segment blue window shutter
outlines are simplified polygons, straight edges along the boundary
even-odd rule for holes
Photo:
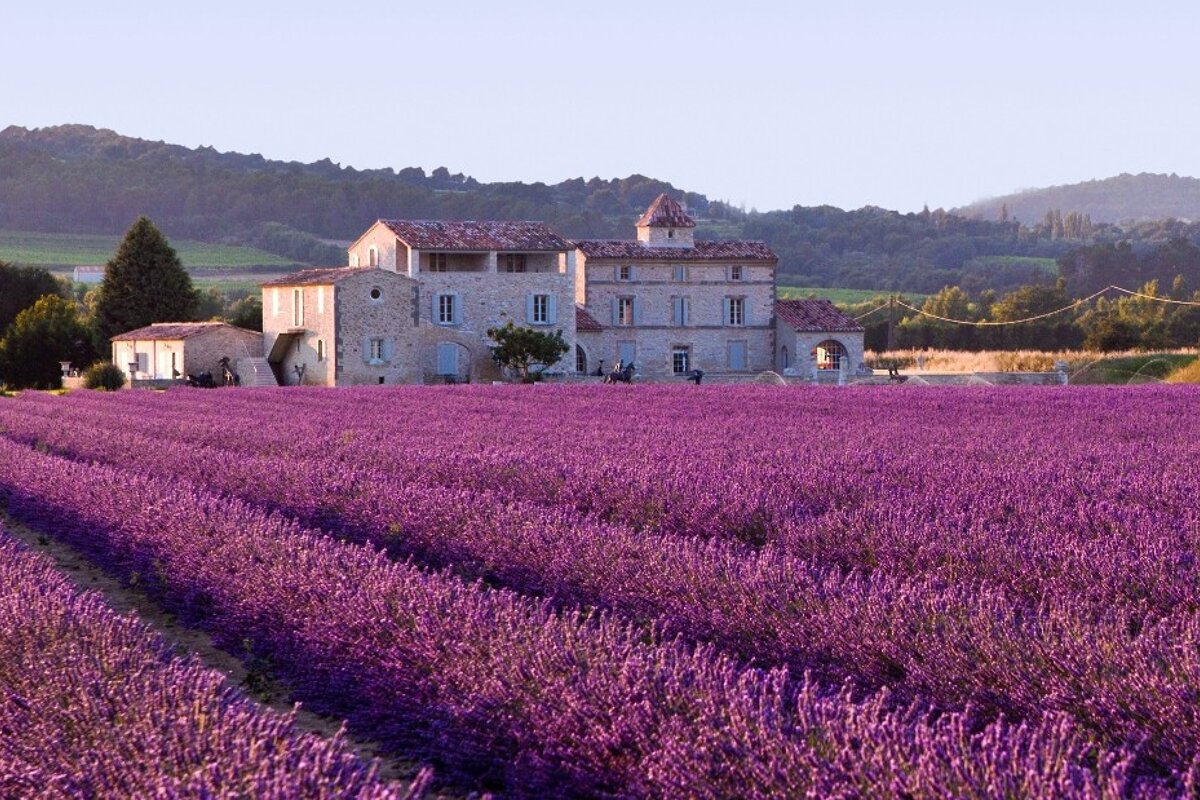
[[[620,280],[620,275],[621,267],[618,265],[614,267],[614,274],[613,278],[615,282]]]
[[[462,298],[457,292],[453,296],[453,321],[455,325],[462,324]]]
[[[751,304],[748,297],[742,300],[743,316],[743,325],[747,326],[751,325]]]
[[[532,324],[534,321],[534,294],[527,294],[526,313],[526,319],[527,323]]]
[[[550,324],[557,324],[557,299],[555,294],[548,294],[547,311],[547,322]]]
[[[683,325],[686,326],[690,324],[690,298],[685,297],[681,298],[683,319]]]
[[[630,265],[630,281],[637,281],[637,269],[635,265]]]
[[[393,341],[390,337],[383,340],[382,354],[385,361],[390,362],[393,357]]]
[[[722,325],[730,325],[730,298],[726,296],[723,300],[723,314]]]
[[[614,297],[612,300],[612,325],[616,327],[619,323],[619,299]]]
[[[364,337],[362,341],[362,357],[365,362],[369,361],[370,357],[370,337]]]
[[[725,266],[725,281],[732,281],[732,274],[730,266]]]
[[[681,302],[681,298],[677,297],[671,297],[672,307],[672,324],[677,326],[682,324]]]
[[[632,302],[633,306],[633,325],[641,325],[642,313],[642,305],[638,298],[634,297]]]
[[[440,322],[439,314],[440,296],[438,293],[431,293],[431,321],[436,324]]]

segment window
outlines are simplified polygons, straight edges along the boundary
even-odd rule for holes
[[[834,340],[825,340],[817,345],[812,354],[818,370],[841,370],[846,358],[846,351],[840,343]]]
[[[382,300],[382,291],[380,287],[372,287],[369,292],[369,296],[370,300],[376,303]]]
[[[743,267],[739,265],[734,265],[729,268],[729,279],[732,281],[743,281]]]
[[[587,374],[587,358],[585,352],[581,346],[577,345],[576,348],[576,372],[580,374]]]
[[[668,229],[667,238],[670,239],[674,239],[675,235],[675,230],[673,229]]]
[[[781,348],[781,356],[782,366],[786,371],[790,366],[789,351],[786,345]]]
[[[726,310],[725,319],[726,324],[732,326],[741,326],[745,324],[745,298],[737,297],[730,297],[725,299]]]
[[[446,253],[430,253],[428,257],[428,270],[431,272],[444,272],[448,271],[448,259]]]
[[[550,296],[546,294],[534,294],[531,298],[531,305],[530,322],[534,324],[548,324],[551,322],[550,315]]]
[[[633,269],[631,265],[623,265],[618,268],[618,280],[623,281],[631,281],[632,279]]]
[[[326,356],[325,345],[325,341],[322,339],[318,339],[316,345],[317,361],[324,361]]]
[[[459,299],[457,295],[453,294],[439,294],[435,296],[435,320],[436,324],[449,325],[459,324]]]
[[[502,263],[504,271],[510,273],[522,273],[526,272],[526,255],[517,253],[502,254]]]
[[[381,338],[370,338],[369,343],[367,356],[370,363],[382,363],[384,356],[384,340]]]
[[[673,269],[673,279],[677,282],[683,282],[688,280],[688,269],[686,265],[675,265]]]
[[[349,266],[354,267],[360,266],[359,258],[359,254],[356,252],[350,254],[350,262]]]
[[[672,373],[678,375],[687,374],[690,370],[690,347],[684,346],[677,346],[672,349]]]
[[[686,297],[672,297],[672,324],[676,326],[685,326],[689,324],[690,308],[690,300]]]
[[[624,326],[629,326],[634,324],[634,300],[630,297],[621,297],[617,299],[616,312],[616,324]]]
[[[317,292],[317,314],[324,314],[324,287],[318,287]]]
[[[293,327],[302,327],[304,324],[304,291],[300,288],[293,289]]]
[[[272,316],[278,317],[281,311],[280,290],[277,288],[272,288]]]
[[[731,370],[738,371],[743,371],[747,369],[747,341],[730,341],[728,344],[728,365]]]
[[[370,246],[368,252],[368,265],[372,267],[377,267],[379,262],[377,248],[374,246]]]

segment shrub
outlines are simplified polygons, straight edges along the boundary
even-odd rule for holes
[[[125,376],[121,369],[114,364],[106,362],[96,363],[86,371],[84,378],[84,386],[89,389],[104,391],[115,391],[121,389],[125,382]]]

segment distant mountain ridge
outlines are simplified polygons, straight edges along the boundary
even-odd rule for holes
[[[1135,175],[1126,173],[1114,177],[1073,184],[1027,190],[1000,197],[988,198],[954,210],[956,214],[990,220],[1000,220],[1006,207],[1009,218],[1027,225],[1035,224],[1043,219],[1048,211],[1075,212],[1089,216],[1092,221],[1110,223],[1174,219],[1194,221],[1200,219],[1200,179],[1169,174],[1142,173]]]

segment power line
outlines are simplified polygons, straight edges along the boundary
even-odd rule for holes
[[[1129,295],[1165,303],[1190,306],[1200,306],[1200,302],[1172,300],[1129,290],[1115,285],[1110,285],[1087,297],[1055,310],[1032,316],[1015,320],[997,321],[977,321],[953,319],[935,314],[913,306],[897,299],[896,304],[917,314],[941,321],[953,324],[981,327],[994,327],[1021,324],[1051,317],[1074,309],[1102,295],[1111,290],[1115,290]]]

